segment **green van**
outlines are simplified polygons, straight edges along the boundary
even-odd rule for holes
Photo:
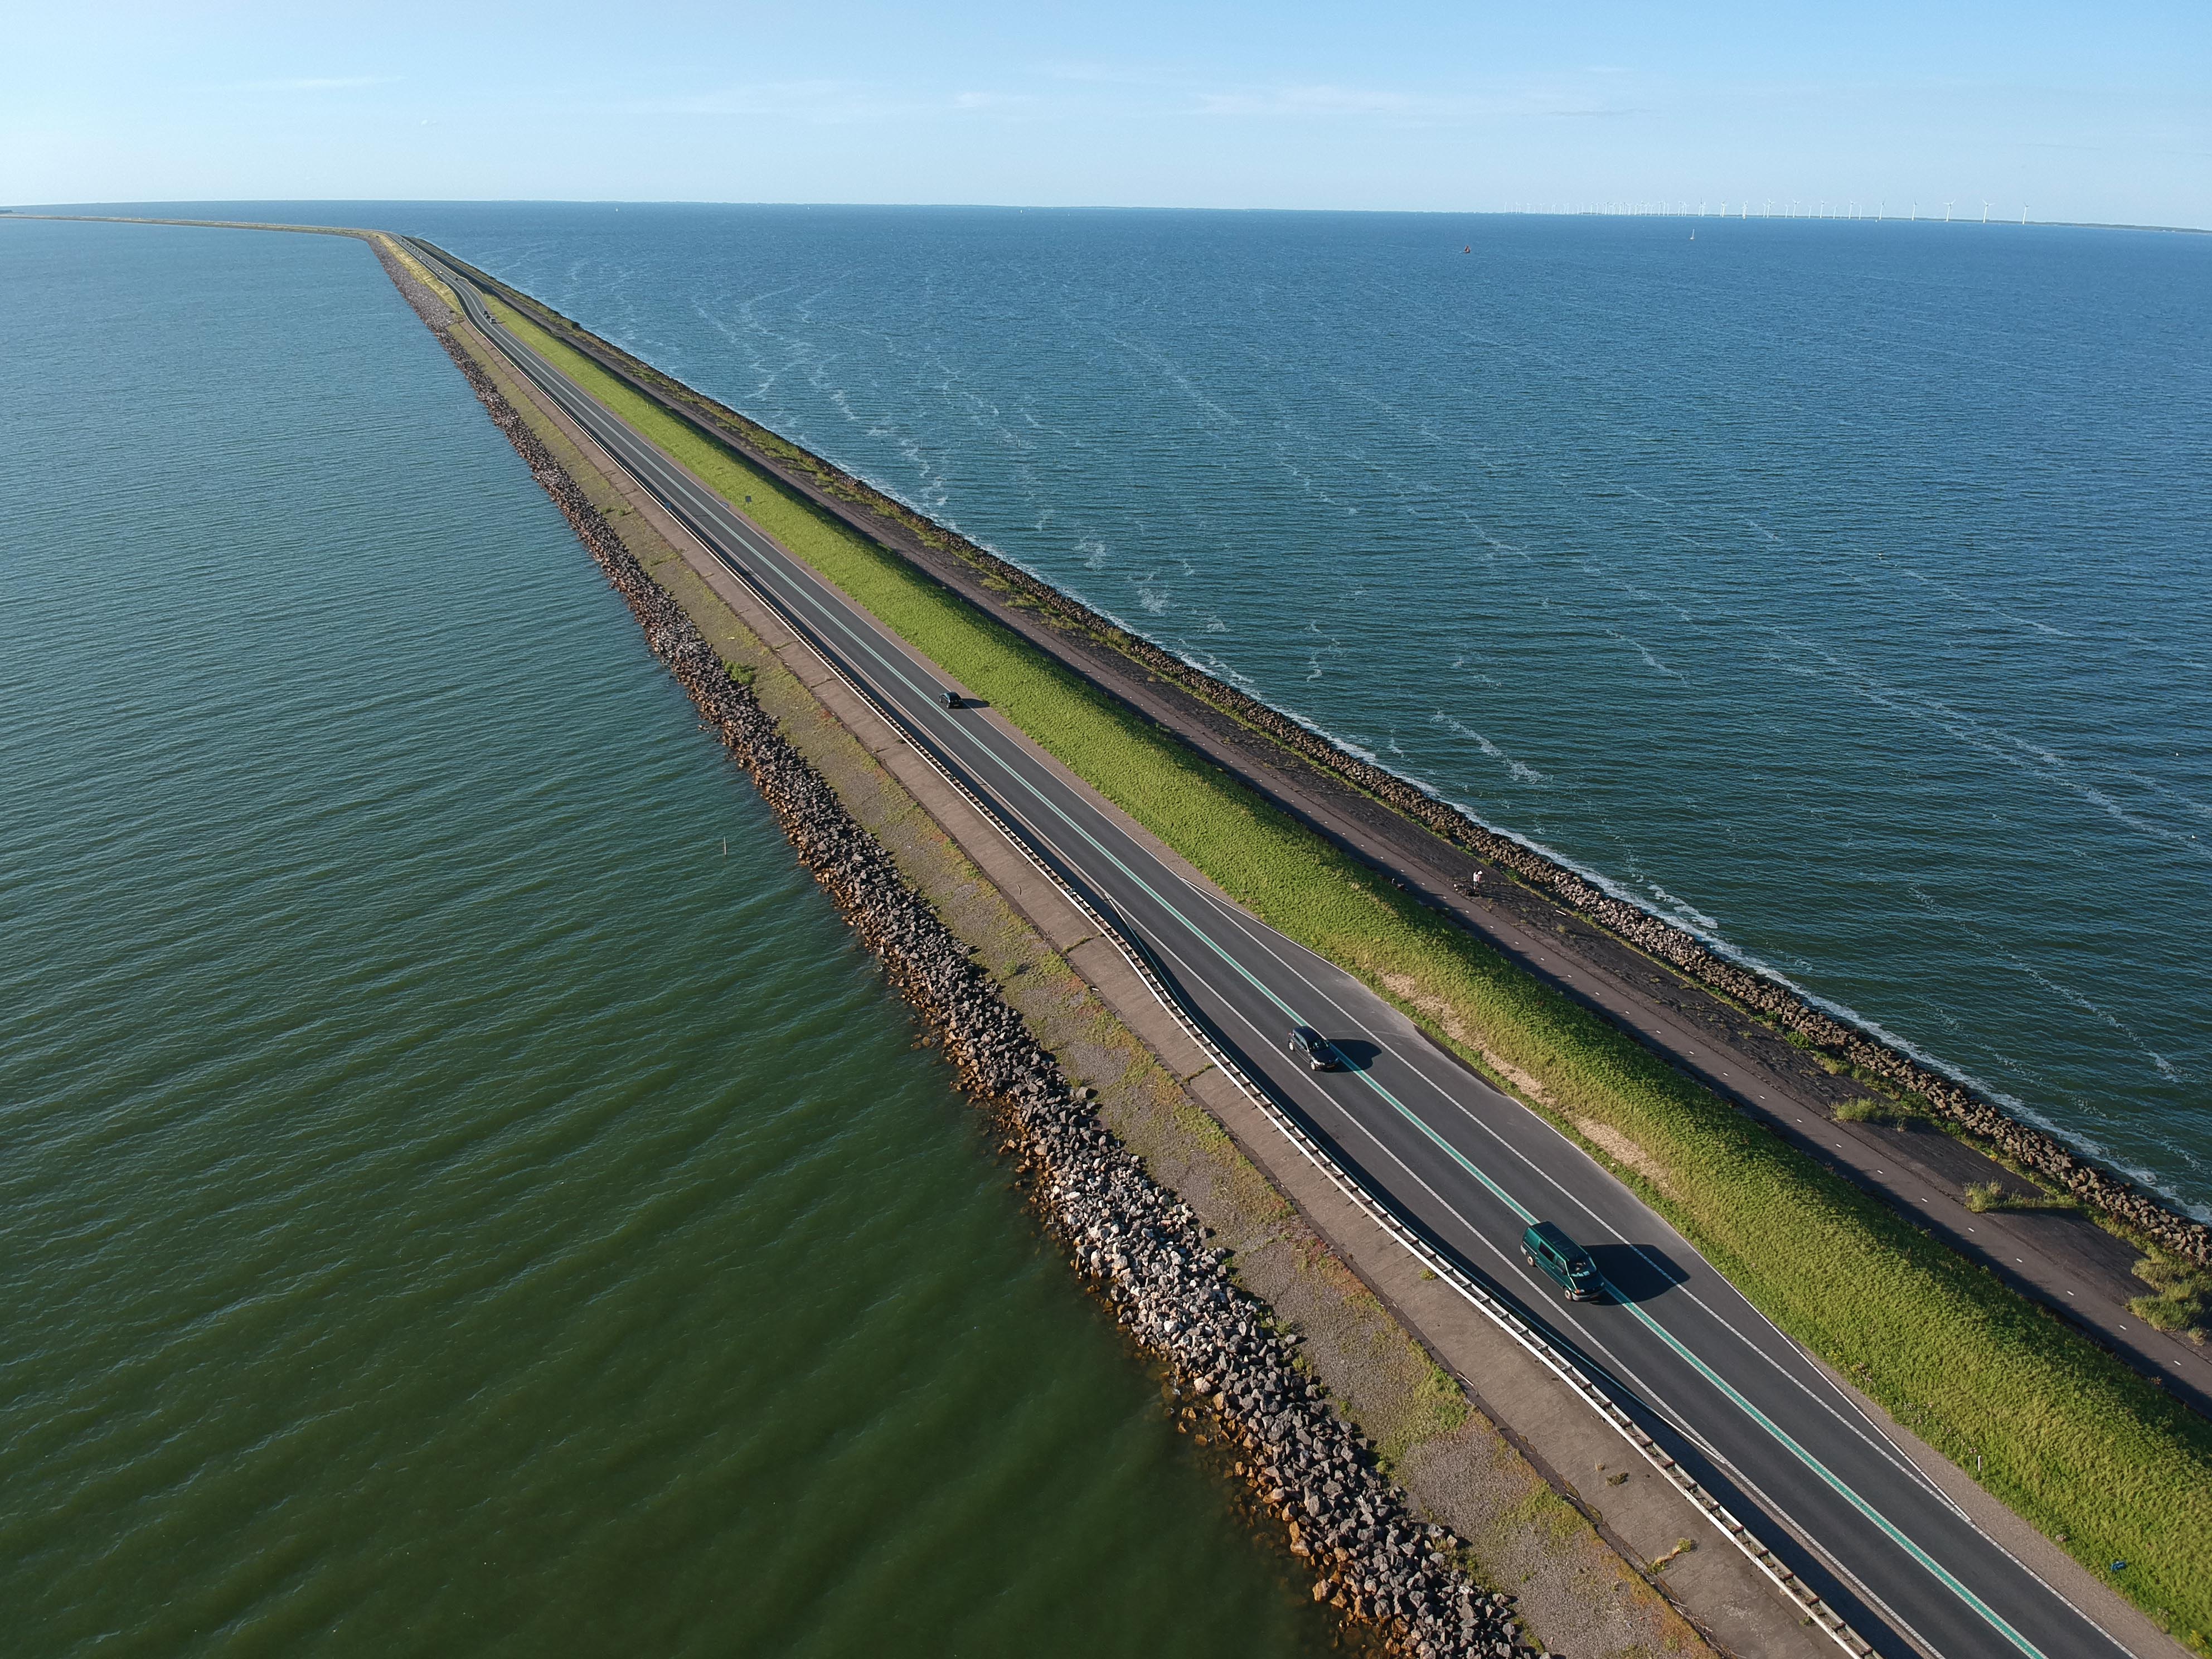
[[[1554,1224],[1540,1221],[1528,1228],[1522,1237],[1522,1253],[1527,1262],[1556,1282],[1571,1301],[1595,1298],[1603,1284],[1589,1255]]]

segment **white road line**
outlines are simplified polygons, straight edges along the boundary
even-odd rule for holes
[[[1445,1106],[1522,1164],[1528,1173],[1595,1223],[1609,1239],[1638,1253],[1663,1279],[1672,1278],[1647,1249],[1624,1237],[1610,1221],[1428,1073],[1425,1066],[1408,1059],[1283,956],[1266,933],[1266,924],[1247,917],[1186,879],[1187,884],[1245,934],[1255,949],[1263,951],[1380,1047],[1398,1054],[1417,1078],[1429,1085]],[[1668,1288],[1679,1291],[1752,1352],[1900,1474],[1970,1523],[1966,1512],[1893,1444],[1848,1397],[1837,1391],[1844,1410],[1820,1397],[1808,1384],[1680,1279],[1671,1279]],[[1561,1141],[1577,1158],[1588,1156],[1550,1123],[1477,1079],[1468,1078],[1490,1096]],[[1802,1357],[1798,1345],[1739,1293],[1747,1311],[1763,1321],[1795,1358]],[[1670,1229],[1692,1258],[1703,1261],[1695,1246]],[[1832,1390],[1835,1383],[1815,1367],[1814,1376]],[[1717,1280],[1728,1282],[1707,1264]]]
[[[1812,1468],[1843,1496],[1917,1558],[1950,1588],[1996,1628],[2027,1652],[2033,1653],[2036,1651],[2031,1645],[1969,1590],[1953,1577],[1907,1537],[1897,1530],[1847,1486],[1844,1485],[1831,1473],[1815,1461],[1782,1431],[1735,1391],[1716,1373],[1648,1314],[1632,1304],[1628,1304],[1631,1312],[1650,1328],[1669,1346],[1674,1349],[1685,1360],[1707,1376],[1712,1383],[1731,1397],[1743,1409],[1751,1414],[1778,1439]],[[1226,963],[1257,993],[1288,1014],[1291,1011],[1268,988],[1231,957],[1218,943],[1183,916],[1161,895],[1119,858],[1111,852],[1039,790],[1035,784],[987,745],[981,744],[956,723],[951,729],[957,735],[966,738],[971,746],[980,750],[1001,769],[1015,779],[1056,817],[1060,818],[1083,840],[1090,844],[1095,851],[1112,863],[1123,875],[1168,913],[1183,924],[1195,937],[1215,954],[1221,957]],[[1361,1079],[1394,1105],[1411,1122],[1428,1133],[1451,1158],[1466,1169],[1510,1208],[1519,1212],[1522,1207],[1477,1168],[1469,1163],[1446,1142],[1442,1141],[1430,1127],[1395,1098],[1376,1081],[1362,1072],[1358,1073]],[[883,668],[896,678],[919,698],[924,695],[896,665],[884,659],[882,653],[859,635],[839,617],[832,613],[813,594],[804,592],[804,583],[793,582],[801,589],[801,597],[811,609],[823,615],[872,656],[875,657]],[[1466,1223],[1465,1218],[1425,1180],[1415,1173],[1394,1152],[1390,1152],[1356,1115],[1346,1114],[1347,1120],[1356,1124],[1369,1139],[1375,1139],[1377,1146],[1406,1172],[1408,1177],[1427,1192],[1449,1213],[1465,1227],[1471,1237],[1480,1238],[1481,1235]],[[1445,1096],[1454,1107],[1491,1134],[1523,1162],[1534,1170],[1534,1163],[1517,1149],[1512,1147],[1487,1124],[1484,1124],[1431,1079],[1420,1066],[1407,1060],[1404,1055],[1399,1054],[1401,1062],[1408,1065],[1417,1076]],[[710,502],[700,501],[698,488],[679,476],[667,481],[692,502],[708,508],[708,516],[711,518],[725,518],[733,516],[726,506],[716,500]],[[1777,1364],[1776,1361],[1756,1344],[1752,1342],[1692,1292],[1691,1297],[1753,1351],[1757,1353],[1770,1364]],[[1269,946],[1263,946],[1297,980],[1323,996],[1332,1006],[1339,1006],[1333,997],[1319,991],[1304,975],[1285,962]],[[1602,1219],[1585,1204],[1571,1194],[1565,1194],[1572,1202],[1602,1224]],[[1564,1194],[1565,1190],[1554,1180],[1538,1169],[1537,1173]],[[751,537],[740,530],[737,539],[750,547],[753,544]],[[1243,919],[1239,916],[1235,919],[1236,930],[1241,934],[1247,933]],[[1397,1055],[1398,1051],[1386,1042],[1378,1045],[1385,1051]],[[1252,1023],[1238,1010],[1234,1010],[1233,1006],[1228,1004],[1248,1025]],[[783,575],[787,581],[793,581],[792,574],[779,569],[778,574]],[[1484,1238],[1485,1246],[1494,1250],[1498,1248]],[[1362,1021],[1358,1023],[1360,1030],[1368,1030],[1369,1027]],[[1825,1407],[1824,1402],[1815,1401],[1834,1414],[1832,1407]],[[1263,1046],[1272,1048],[1272,1043],[1265,1042],[1263,1034]],[[1604,1351],[1602,1344],[1595,1344],[1601,1352]],[[1197,975],[1198,980],[1203,983],[1203,975]],[[1046,836],[1046,842],[1050,845],[1050,836]],[[1784,1375],[1788,1376],[1788,1371],[1784,1369]],[[1802,1389],[1804,1384],[1796,1382]]]

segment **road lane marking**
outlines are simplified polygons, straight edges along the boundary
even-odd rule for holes
[[[1620,1297],[1624,1306],[1774,1439],[1814,1471],[1832,1488],[2022,1651],[2040,1659],[2042,1653],[1976,1595],[1665,1328],[1636,1304]],[[1278,1009],[1296,1019],[1295,1010],[1276,994],[1001,757],[956,725],[955,729],[1012,777]],[[1365,1072],[1354,1071],[1356,1076],[1513,1213],[1532,1224],[1537,1218],[1490,1176]],[[830,620],[918,697],[927,701],[921,689],[869,642],[808,594],[809,605]]]
[[[1705,1377],[1764,1430],[1815,1473],[1823,1481],[1912,1556],[2024,1653],[2039,1656],[2040,1651],[1905,1534],[1756,1407],[1737,1391],[1656,1319],[1638,1306],[1624,1299],[1622,1304],[1662,1342]],[[1194,935],[1256,992],[1284,1013],[1296,1016],[1289,1005],[1164,897],[1159,892],[1005,758],[979,741],[957,723],[951,728],[1004,771],[1132,884]],[[1464,1171],[1473,1176],[1502,1204],[1524,1220],[1534,1221],[1534,1215],[1418,1115],[1365,1072],[1355,1070],[1354,1074]],[[787,573],[778,568],[787,585],[799,590],[799,598],[837,628],[927,707],[925,693],[902,670],[834,614]],[[663,481],[696,505],[708,507],[709,518],[721,518],[728,510],[725,503],[699,501],[696,488],[688,487],[689,479],[667,479]],[[1455,1208],[1378,1139],[1376,1144],[1463,1225],[1468,1224]],[[1372,1139],[1373,1133],[1354,1114],[1346,1116]],[[750,544],[753,538],[740,532],[738,539]],[[551,387],[539,386],[566,404]],[[1483,1237],[1474,1228],[1468,1227],[1470,1237]],[[1494,1250],[1498,1248],[1485,1237],[1484,1242]],[[609,410],[607,417],[622,424]],[[1416,1076],[1421,1075],[1419,1067],[1413,1066]],[[911,711],[902,711],[911,720]],[[1386,1043],[1386,1050],[1397,1052]],[[536,384],[536,375],[528,376]]]
[[[1735,1405],[1755,1421],[1817,1476],[1911,1556],[2024,1654],[2044,1659],[2041,1650],[1808,1451],[1637,1304],[1627,1302],[1626,1309]]]
[[[962,731],[959,735],[968,738],[971,746],[981,750],[1001,770],[1005,771],[1105,860],[1115,866],[1139,889],[1154,900],[1163,910],[1173,916],[1218,957],[1256,992],[1286,1014],[1293,1011],[1280,998],[1221,948],[1218,943],[1207,936],[1162,896],[1066,812],[1037,789],[1035,784],[1002,757]],[[839,617],[826,608],[806,587],[805,583],[794,578],[793,574],[783,569],[781,557],[769,558],[769,568],[783,579],[783,585],[797,590],[797,597],[855,643],[868,655],[875,659],[880,666],[919,698],[921,695],[920,689],[871,642],[860,635]],[[1371,1079],[1364,1079],[1409,1121],[1417,1127],[1455,1162],[1458,1164],[1497,1196],[1499,1200],[1524,1218],[1534,1218],[1483,1171],[1474,1166],[1427,1126]],[[650,469],[660,477],[663,487],[684,498],[685,502],[695,509],[706,508],[705,516],[711,520],[726,517],[726,513],[714,510],[718,504],[702,501],[696,489],[688,487],[689,480],[668,477],[665,466],[654,465]],[[1456,1217],[1457,1213],[1426,1182],[1415,1175],[1413,1179]],[[736,534],[736,539],[759,553],[751,536],[740,530]],[[565,405],[568,400],[562,398],[549,387],[543,387]],[[1373,1132],[1362,1124],[1361,1128],[1371,1139]],[[1701,1437],[1691,1433],[1688,1437],[1702,1444]],[[581,420],[584,416],[572,407],[570,412]],[[1469,1226],[1470,1236],[1482,1237]],[[911,710],[902,711],[908,719],[912,719]],[[586,420],[586,426],[596,427],[597,423]],[[1403,1163],[1392,1153],[1393,1162]],[[1043,837],[1049,844],[1051,836]],[[1356,1116],[1350,1121],[1358,1122]],[[529,377],[535,382],[537,376]]]
[[[1668,1287],[1679,1291],[1843,1428],[1909,1480],[1965,1520],[1967,1513],[1892,1443],[1826,1373],[1815,1370],[1815,1377],[1836,1393],[1849,1413],[1818,1395],[1811,1386],[1683,1281],[1674,1281]],[[1663,1277],[1668,1276],[1646,1248],[1628,1238],[1589,1203],[1446,1087],[1416,1060],[1400,1053],[1401,1061],[1452,1110],[1523,1165],[1528,1173],[1601,1227],[1614,1242],[1641,1255]],[[1298,978],[1352,1024],[1389,1052],[1399,1053],[1370,1023],[1336,1000],[1335,994],[1318,984],[1272,942],[1282,936],[1186,878],[1186,885],[1243,930],[1254,946],[1273,957],[1286,973]],[[1802,1351],[1780,1328],[1737,1292],[1747,1310],[1764,1322],[1796,1358]],[[1532,1113],[1528,1119],[1567,1146],[1577,1158],[1588,1157],[1552,1125]],[[1525,1113],[1527,1109],[1479,1078],[1474,1080],[1511,1109]],[[1309,952],[1335,973],[1342,974],[1316,953]],[[1698,1250],[1685,1239],[1680,1241],[1694,1257]],[[1713,1276],[1728,1284],[1716,1268]]]

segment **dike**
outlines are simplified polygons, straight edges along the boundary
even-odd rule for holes
[[[1280,1329],[1267,1306],[1241,1286],[1194,1211],[1157,1182],[1107,1127],[959,939],[724,662],[679,603],[651,577],[587,496],[454,337],[441,302],[380,240],[370,239],[388,273],[446,349],[638,620],[651,649],[690,694],[703,723],[753,778],[799,856],[940,1043],[964,1091],[999,1115],[1034,1203],[1133,1342],[1168,1370],[1182,1418],[1246,1454],[1237,1469],[1313,1576],[1312,1594],[1395,1651],[1431,1659],[1461,1655],[1504,1659],[1544,1650],[1522,1627],[1509,1595],[1477,1586],[1462,1565],[1463,1540],[1413,1514],[1407,1493],[1380,1470],[1373,1451],[1297,1359],[1297,1336]]]
[[[1692,933],[1601,889],[1575,871],[1486,826],[1416,785],[1343,749],[1288,716],[1130,631],[1030,574],[796,444],[613,347],[537,299],[454,260],[572,346],[698,425],[865,535],[933,574],[913,556],[919,548],[949,556],[974,568],[988,584],[1065,630],[1091,637],[1444,840],[1500,868],[1630,945],[1766,1019],[1820,1052],[1882,1079],[2004,1160],[2044,1178],[2158,1250],[2212,1267],[2212,1229],[1966,1087],[1806,1000],[1790,988],[1714,951]]]

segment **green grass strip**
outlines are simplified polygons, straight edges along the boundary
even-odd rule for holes
[[[1778,1326],[1836,1366],[1892,1413],[2197,1650],[2212,1654],[2212,1426],[1996,1279],[1802,1154],[1602,1020],[1436,915],[1028,643],[505,307],[496,308],[517,333],[919,651],[944,667],[1257,915],[1364,979],[1468,1058],[1516,1082],[1522,1097],[1609,1163]]]

